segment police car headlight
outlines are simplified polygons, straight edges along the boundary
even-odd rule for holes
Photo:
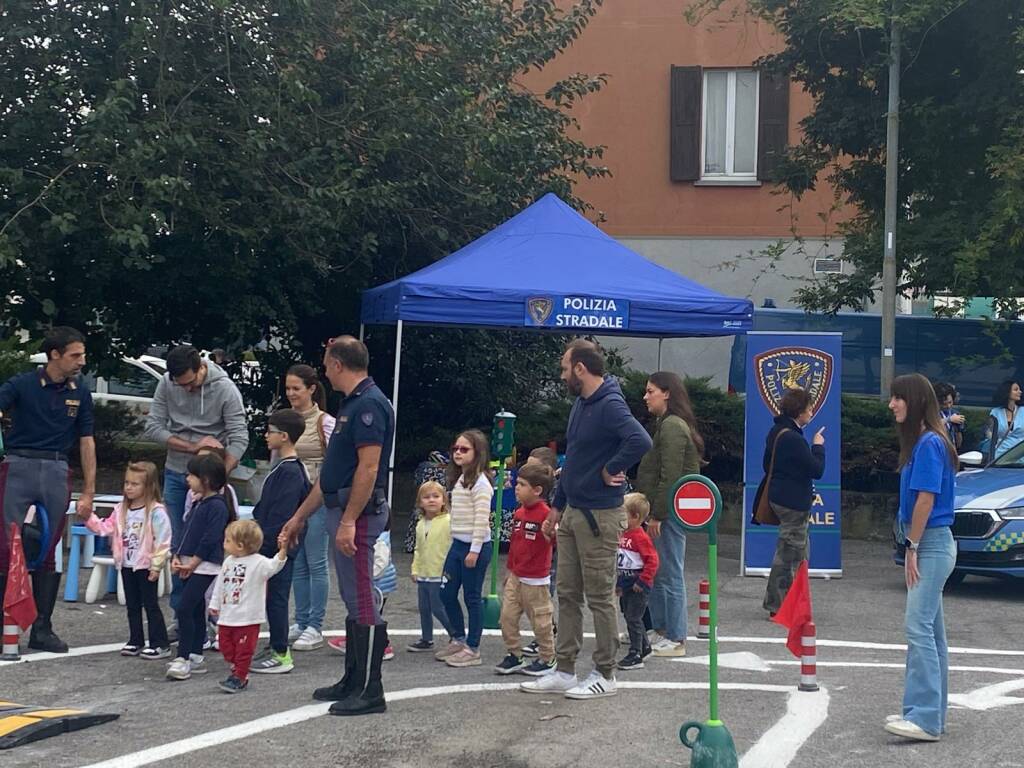
[[[1014,519],[1020,519],[1024,518],[1024,507],[1014,507],[998,510],[997,512],[1000,517],[1005,520]]]

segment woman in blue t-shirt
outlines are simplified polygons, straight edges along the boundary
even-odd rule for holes
[[[956,452],[944,428],[934,390],[926,378],[918,374],[899,376],[892,382],[890,406],[895,418],[900,442],[900,490],[899,523],[906,544],[905,577],[908,592],[905,616],[905,630],[908,644],[902,717],[892,717],[885,727],[886,731],[904,738],[923,741],[936,741],[945,730],[948,684],[948,655],[942,604],[943,587],[954,568],[957,549],[950,529],[954,514]]]

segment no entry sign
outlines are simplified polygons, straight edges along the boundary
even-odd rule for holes
[[[685,528],[691,530],[703,529],[715,519],[721,508],[721,498],[717,489],[711,481],[699,475],[691,475],[681,479],[675,488],[671,498],[671,511],[670,518]]]

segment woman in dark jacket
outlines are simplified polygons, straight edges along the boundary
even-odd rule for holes
[[[810,447],[804,437],[803,430],[813,417],[810,394],[806,390],[796,388],[787,390],[780,402],[781,414],[775,418],[775,424],[767,436],[763,464],[766,474],[772,464],[772,452],[775,452],[773,471],[767,491],[770,504],[780,521],[777,544],[762,606],[773,616],[779,609],[801,562],[808,558],[808,533],[810,513],[813,496],[813,480],[820,479],[824,473],[825,459],[823,427],[817,431]]]

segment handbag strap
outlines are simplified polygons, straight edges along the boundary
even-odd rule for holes
[[[765,493],[769,489],[774,469],[775,458],[779,442],[782,435],[786,432],[791,430],[788,428],[782,428],[777,434],[773,444],[768,472],[766,478]]]

